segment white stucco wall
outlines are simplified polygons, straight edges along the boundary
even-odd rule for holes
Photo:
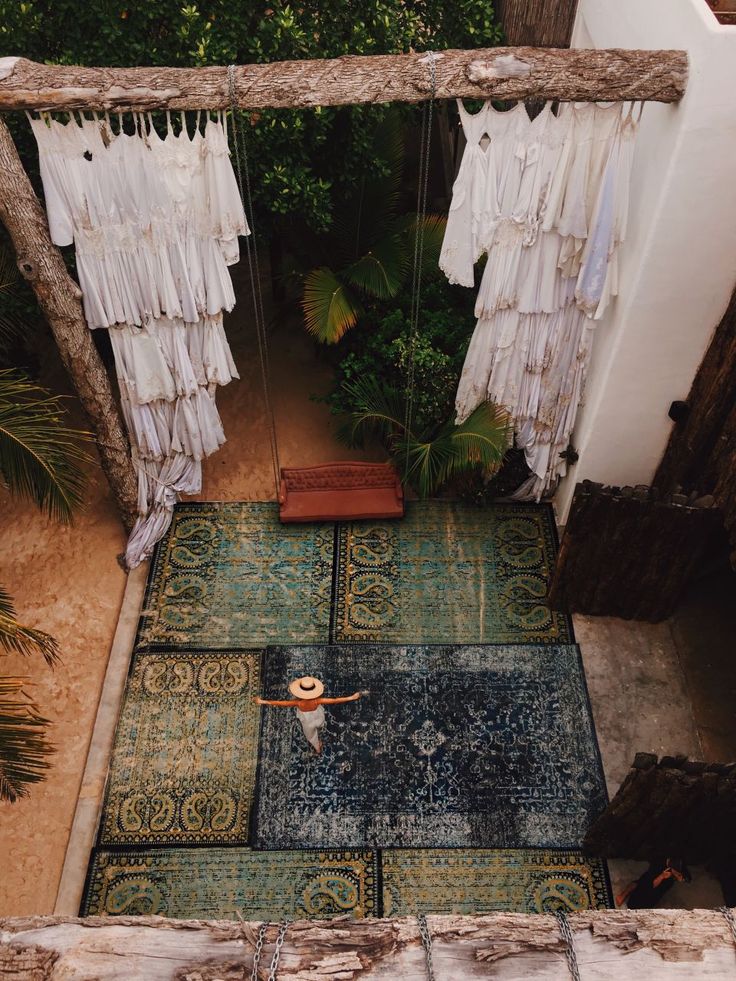
[[[621,259],[620,294],[598,326],[584,403],[579,412],[573,441],[581,457],[559,488],[555,500],[559,520],[564,524],[575,483],[583,478],[615,484],[649,483],[653,476],[673,425],[666,414],[672,400],[686,398],[696,370],[736,283],[736,27],[720,26],[703,0],[580,0],[573,38],[573,47],[684,48],[689,52],[690,72],[686,96],[677,107],[648,103],[642,119],[634,163],[629,231]]]

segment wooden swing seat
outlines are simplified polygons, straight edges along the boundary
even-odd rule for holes
[[[404,497],[401,483],[392,465],[349,461],[332,463],[306,468],[281,468],[279,501],[281,522],[337,521],[355,519],[381,519],[400,518],[404,516]]]

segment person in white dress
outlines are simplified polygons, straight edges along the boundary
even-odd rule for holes
[[[338,697],[323,697],[324,685],[319,679],[311,676],[303,676],[292,681],[288,687],[294,699],[284,700],[264,699],[257,696],[254,700],[258,705],[280,707],[292,707],[296,709],[297,716],[307,741],[318,755],[322,750],[320,731],[325,725],[324,705],[340,704],[359,700],[366,692],[357,691],[348,696]]]

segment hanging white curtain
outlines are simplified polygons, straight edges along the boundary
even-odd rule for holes
[[[215,388],[238,376],[224,331],[222,313],[233,308],[235,297],[228,266],[239,260],[238,236],[249,232],[229,154],[225,114],[197,116],[191,136],[183,113],[177,133],[167,113],[167,132],[160,137],[150,115],[134,115],[135,132],[125,132],[122,117],[79,114],[63,123],[46,114],[29,118],[38,144],[40,165],[52,241],[61,246],[74,244],[85,315],[90,328],[108,328],[114,355],[122,408],[139,480],[139,516],[128,543],[125,560],[131,569],[148,557],[168,526],[178,494],[201,491],[201,461],[226,442],[215,400]]]
[[[484,253],[488,254],[476,301],[477,325],[469,346],[456,398],[457,421],[461,422],[486,398],[506,408],[514,421],[517,444],[523,448],[533,476],[517,492],[518,497],[539,499],[566,472],[562,454],[569,444],[583,391],[595,324],[618,289],[618,250],[625,237],[633,143],[637,126],[632,105],[563,104],[556,115],[550,103],[531,121],[522,103],[503,113],[487,102],[477,114],[470,114],[457,102],[467,143],[455,185],[439,264],[451,283],[474,285],[474,263]]]

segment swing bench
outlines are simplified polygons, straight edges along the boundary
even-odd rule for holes
[[[402,485],[394,469],[388,464],[357,462],[348,461],[332,463],[304,468],[280,468],[279,516],[282,523],[400,518],[404,517],[404,498]]]

